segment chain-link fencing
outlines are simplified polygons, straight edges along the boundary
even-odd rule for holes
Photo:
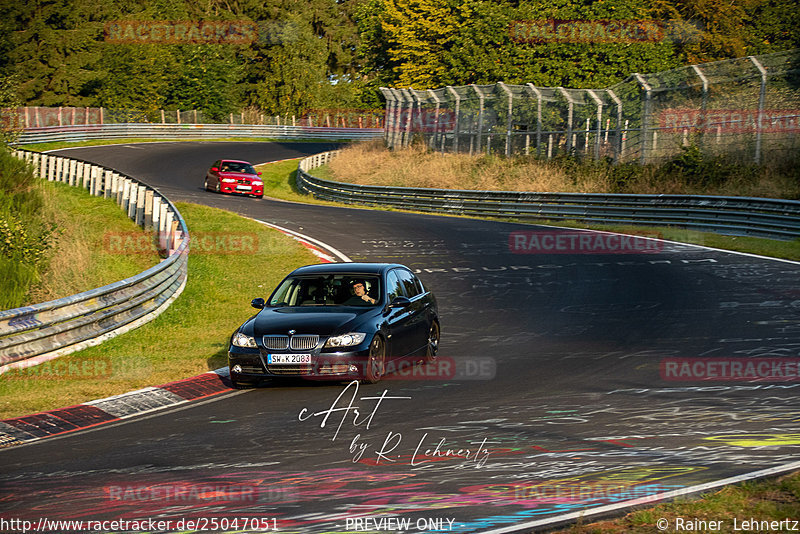
[[[454,86],[430,90],[380,88],[387,101],[385,137],[389,147],[403,147],[421,139],[434,150],[458,153],[498,153],[508,155],[533,155],[549,158],[564,154],[583,155],[597,159],[605,157],[618,161],[656,162],[680,153],[681,147],[696,146],[707,153],[726,156],[732,159],[758,163],[795,157],[800,147],[800,54],[797,50],[690,66],[653,74],[634,74],[616,85],[603,89],[573,89],[505,84]]]

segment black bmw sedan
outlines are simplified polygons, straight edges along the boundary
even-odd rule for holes
[[[406,266],[396,264],[360,263],[332,263],[306,266],[296,269],[283,280],[268,299],[255,298],[250,305],[261,310],[237,329],[231,337],[228,355],[231,382],[237,387],[252,384],[263,378],[278,377],[297,377],[315,379],[350,380],[356,378],[375,384],[387,371],[387,363],[395,361],[435,361],[440,337],[440,328],[436,298]]]

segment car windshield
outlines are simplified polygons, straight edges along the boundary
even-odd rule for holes
[[[346,274],[331,274],[329,275],[301,276],[286,278],[273,293],[267,305],[272,307],[295,306],[299,307],[314,306],[374,306],[380,301],[380,282],[379,277],[372,275]]]
[[[252,165],[245,163],[225,161],[222,163],[220,171],[223,172],[234,172],[241,173],[256,174],[256,172]]]

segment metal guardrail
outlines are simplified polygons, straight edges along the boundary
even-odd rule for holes
[[[800,238],[800,201],[742,197],[671,195],[551,193],[433,189],[360,185],[336,182],[313,177],[308,171],[329,162],[340,151],[329,151],[300,160],[296,182],[299,190],[321,199],[353,204],[375,205],[420,211],[526,220],[566,219],[589,222],[681,227],[730,235],[743,235],[788,240]]]
[[[121,123],[119,124],[104,124],[46,127],[25,129],[15,143],[20,144],[28,144],[50,142],[74,142],[87,140],[143,137],[148,138],[194,139],[238,137],[284,139],[311,139],[332,140],[369,139],[382,137],[384,130],[380,128],[341,128],[263,125],[213,124],[181,124]]]
[[[159,249],[166,253],[166,259],[137,275],[103,287],[52,301],[0,312],[0,374],[15,368],[28,367],[99,343],[152,320],[170,305],[184,289],[187,278],[189,235],[185,222],[173,204],[156,190],[125,174],[81,160],[15,149],[14,154],[30,163],[41,178],[87,189],[93,195],[113,199],[139,226],[155,231]]]

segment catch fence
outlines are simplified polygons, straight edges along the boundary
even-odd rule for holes
[[[428,90],[381,88],[387,102],[385,137],[387,144],[394,148],[409,146],[414,140],[421,140],[434,150],[453,153],[496,153],[508,155],[534,155],[547,159],[566,154],[623,161],[656,162],[680,153],[681,147],[696,146],[705,153],[748,162],[780,161],[795,157],[800,149],[800,49],[790,51],[696,65],[653,74],[633,74],[622,82],[604,89],[574,89],[505,84],[454,86]]]

